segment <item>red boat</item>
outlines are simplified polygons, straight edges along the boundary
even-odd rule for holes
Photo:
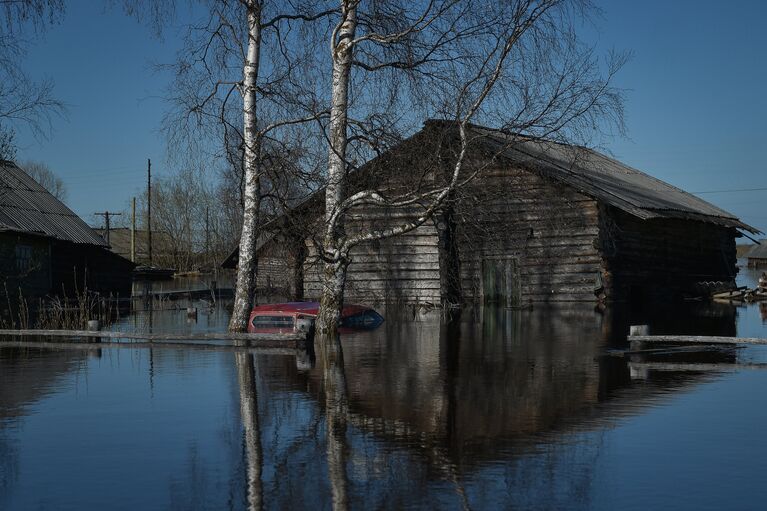
[[[303,329],[307,329],[317,317],[319,309],[319,302],[289,302],[285,303],[257,305],[251,312],[248,325],[248,333],[288,333]],[[343,307],[341,314],[341,322],[339,332],[344,333],[362,330],[372,330],[378,327],[385,319],[373,309],[362,305],[349,304]]]

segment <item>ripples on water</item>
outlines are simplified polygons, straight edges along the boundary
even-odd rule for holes
[[[767,419],[767,370],[733,368],[733,362],[767,363],[767,350],[752,348],[730,352],[650,360],[655,366],[604,355],[608,348],[620,346],[630,323],[649,321],[656,332],[767,336],[759,306],[712,305],[672,311],[599,313],[588,307],[517,312],[488,309],[466,312],[458,326],[442,326],[437,315],[410,310],[384,310],[387,320],[378,331],[344,336],[342,356],[310,363],[303,357],[155,348],[101,347],[61,350],[0,347],[0,509],[320,509],[324,508],[549,509],[763,509],[767,492],[762,484],[767,468],[767,449],[763,432]],[[156,330],[214,330],[226,328],[225,311],[201,312],[197,323],[189,323],[182,312],[164,311],[124,318],[120,329],[150,324]],[[668,361],[719,365],[722,370],[659,370]]]

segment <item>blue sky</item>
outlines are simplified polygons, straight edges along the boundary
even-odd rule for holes
[[[626,118],[628,139],[615,139],[607,146],[614,156],[628,164],[691,192],[740,189],[767,188],[767,172],[763,155],[767,140],[767,96],[765,92],[767,35],[762,26],[767,16],[767,2],[741,0],[726,4],[720,1],[597,1],[604,12],[595,29],[585,35],[601,49],[631,50],[633,57],[618,76],[617,85],[627,89]],[[45,161],[63,178],[69,189],[68,204],[87,221],[95,222],[92,212],[123,209],[144,184],[147,157],[153,160],[153,172],[164,173],[165,147],[158,129],[166,106],[160,97],[169,78],[153,71],[152,62],[172,62],[179,30],[170,28],[160,41],[149,30],[118,10],[105,9],[104,2],[77,0],[70,2],[63,22],[47,31],[30,49],[25,65],[30,74],[51,76],[56,82],[56,95],[69,105],[69,118],[55,121],[52,136],[40,141],[21,131],[19,157]],[[740,216],[742,220],[767,232],[767,190],[702,194],[703,198]]]

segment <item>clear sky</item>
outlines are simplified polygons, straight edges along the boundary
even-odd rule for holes
[[[586,35],[601,49],[631,50],[633,57],[619,75],[617,85],[627,89],[627,139],[615,139],[608,148],[619,160],[691,192],[763,188],[758,191],[706,193],[703,197],[763,231],[767,231],[767,167],[764,156],[767,145],[767,65],[767,32],[763,28],[767,13],[767,2],[752,0],[730,2],[694,0],[594,0],[604,10],[596,31]],[[31,48],[25,65],[30,74],[51,76],[56,82],[56,95],[69,105],[68,119],[56,120],[51,138],[39,141],[22,131],[18,159],[44,160],[64,179],[69,191],[68,205],[89,222],[97,222],[91,214],[105,209],[121,211],[144,184],[147,157],[153,160],[153,173],[163,173],[165,146],[158,129],[166,106],[160,98],[168,78],[153,71],[152,62],[172,62],[178,31],[170,28],[161,41],[153,37],[150,30],[116,10],[107,10],[99,0],[73,0],[61,24],[49,29]]]

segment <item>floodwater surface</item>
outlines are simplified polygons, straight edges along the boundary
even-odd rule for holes
[[[464,312],[459,324],[443,325],[437,313],[412,309],[382,310],[387,320],[377,331],[342,336],[339,351],[319,352],[316,357],[232,351],[95,345],[75,349],[21,348],[0,344],[0,510],[159,509],[685,509],[764,509],[767,493],[767,442],[764,434],[767,416],[767,350],[758,348],[626,359],[612,351],[624,346],[628,325],[646,321],[655,332],[767,336],[767,329],[759,305],[695,304],[672,311],[596,311],[589,307],[512,311],[487,308]],[[223,331],[228,316],[223,309],[200,309],[197,320],[189,320],[184,309],[135,313],[114,328]]]

